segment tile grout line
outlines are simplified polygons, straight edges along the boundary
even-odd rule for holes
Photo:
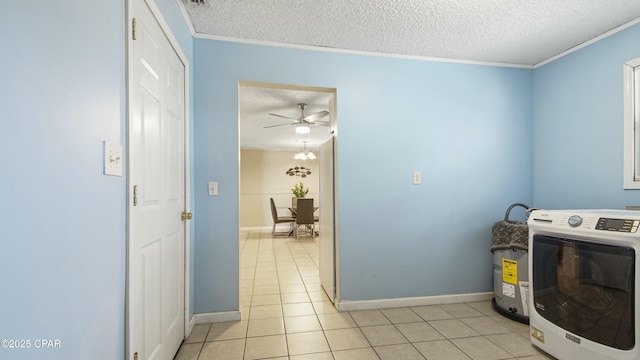
[[[247,315],[247,328],[245,332],[244,341],[244,345],[243,349],[242,358],[245,359],[247,351],[248,335],[249,326],[250,322],[250,318],[252,310],[253,305],[254,293],[256,285],[256,277],[258,265],[258,261],[260,254],[260,248],[262,245],[262,238],[261,233],[257,239],[258,243],[257,244],[255,255],[255,261],[253,266],[252,289],[249,304],[249,312]],[[241,322],[242,320],[242,310],[241,312]]]
[[[317,311],[313,305],[313,301],[309,293],[309,289],[306,283],[302,280],[304,285],[306,294],[309,299],[309,304],[311,304],[315,317],[318,322],[320,326],[320,330],[322,333],[323,337],[326,342],[330,352],[333,359],[336,359],[331,348],[326,332],[323,328],[318,315],[319,315]],[[304,279],[300,273],[300,269],[294,255],[294,262],[296,262],[296,268],[301,279]],[[313,263],[317,265],[313,260],[307,248],[303,244],[303,248],[307,254],[311,259]],[[291,250],[291,247],[287,244],[290,252],[293,254]],[[318,271],[319,273],[319,268]]]
[[[284,335],[283,333],[285,343],[285,347],[287,354],[287,358],[291,357],[290,356],[289,349],[289,343],[287,335],[287,327],[285,319],[283,299],[282,298],[282,291],[280,277],[280,270],[277,264],[277,259],[275,259],[276,272],[278,280],[278,287],[280,302],[280,306],[282,314],[282,320]],[[275,244],[273,244],[274,258],[275,258]],[[273,242],[276,240],[274,239],[271,241]]]

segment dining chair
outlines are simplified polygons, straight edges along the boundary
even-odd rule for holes
[[[304,226],[311,230],[311,237],[313,238],[315,234],[315,230],[314,203],[314,198],[298,198],[297,203],[296,212],[294,228],[296,237],[298,239],[299,226]]]
[[[270,202],[271,210],[273,221],[272,236],[289,236],[290,231],[277,233],[275,232],[277,224],[284,223],[294,224],[295,218],[291,216],[279,216],[273,198],[270,198]]]

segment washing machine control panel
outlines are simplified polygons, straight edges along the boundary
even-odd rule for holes
[[[639,220],[622,219],[608,218],[599,218],[595,230],[601,230],[623,232],[628,232],[635,233],[638,229],[640,222]]]
[[[528,223],[531,232],[532,226],[535,230],[543,229],[556,232],[569,230],[578,232],[586,236],[594,236],[601,237],[605,231],[611,236],[615,233],[623,238],[627,238],[631,237],[640,241],[640,211],[611,210],[605,209],[595,210],[533,210],[529,216]]]
[[[583,220],[581,216],[577,215],[572,215],[568,220],[568,224],[573,227],[576,227],[581,225]]]

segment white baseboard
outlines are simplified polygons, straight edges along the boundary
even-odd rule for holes
[[[494,295],[493,291],[484,293],[476,293],[430,296],[421,297],[399,298],[374,300],[352,301],[339,301],[336,306],[340,312],[347,311],[367,310],[393,308],[414,306],[435,305],[458,303],[468,302],[485,301],[492,299]]]
[[[231,311],[227,312],[204,313],[194,314],[195,324],[217,323],[221,322],[240,321],[241,319],[241,315],[240,311]]]
[[[193,314],[186,326],[185,331],[185,340],[190,335],[194,328],[196,324],[195,314],[194,316]]]
[[[269,232],[272,228],[272,226],[261,226],[259,227],[241,227],[240,230],[243,231],[260,230],[269,230]]]

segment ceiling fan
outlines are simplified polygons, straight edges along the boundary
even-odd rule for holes
[[[329,115],[329,112],[325,110],[312,114],[305,116],[304,111],[307,105],[306,103],[299,103],[298,105],[301,111],[301,115],[297,118],[293,118],[277,114],[269,113],[270,115],[282,118],[288,119],[292,122],[287,123],[265,126],[263,128],[269,128],[282,126],[289,125],[295,125],[297,129],[306,127],[307,131],[309,126],[318,125],[323,125],[328,126],[330,122],[326,121],[317,121]]]

